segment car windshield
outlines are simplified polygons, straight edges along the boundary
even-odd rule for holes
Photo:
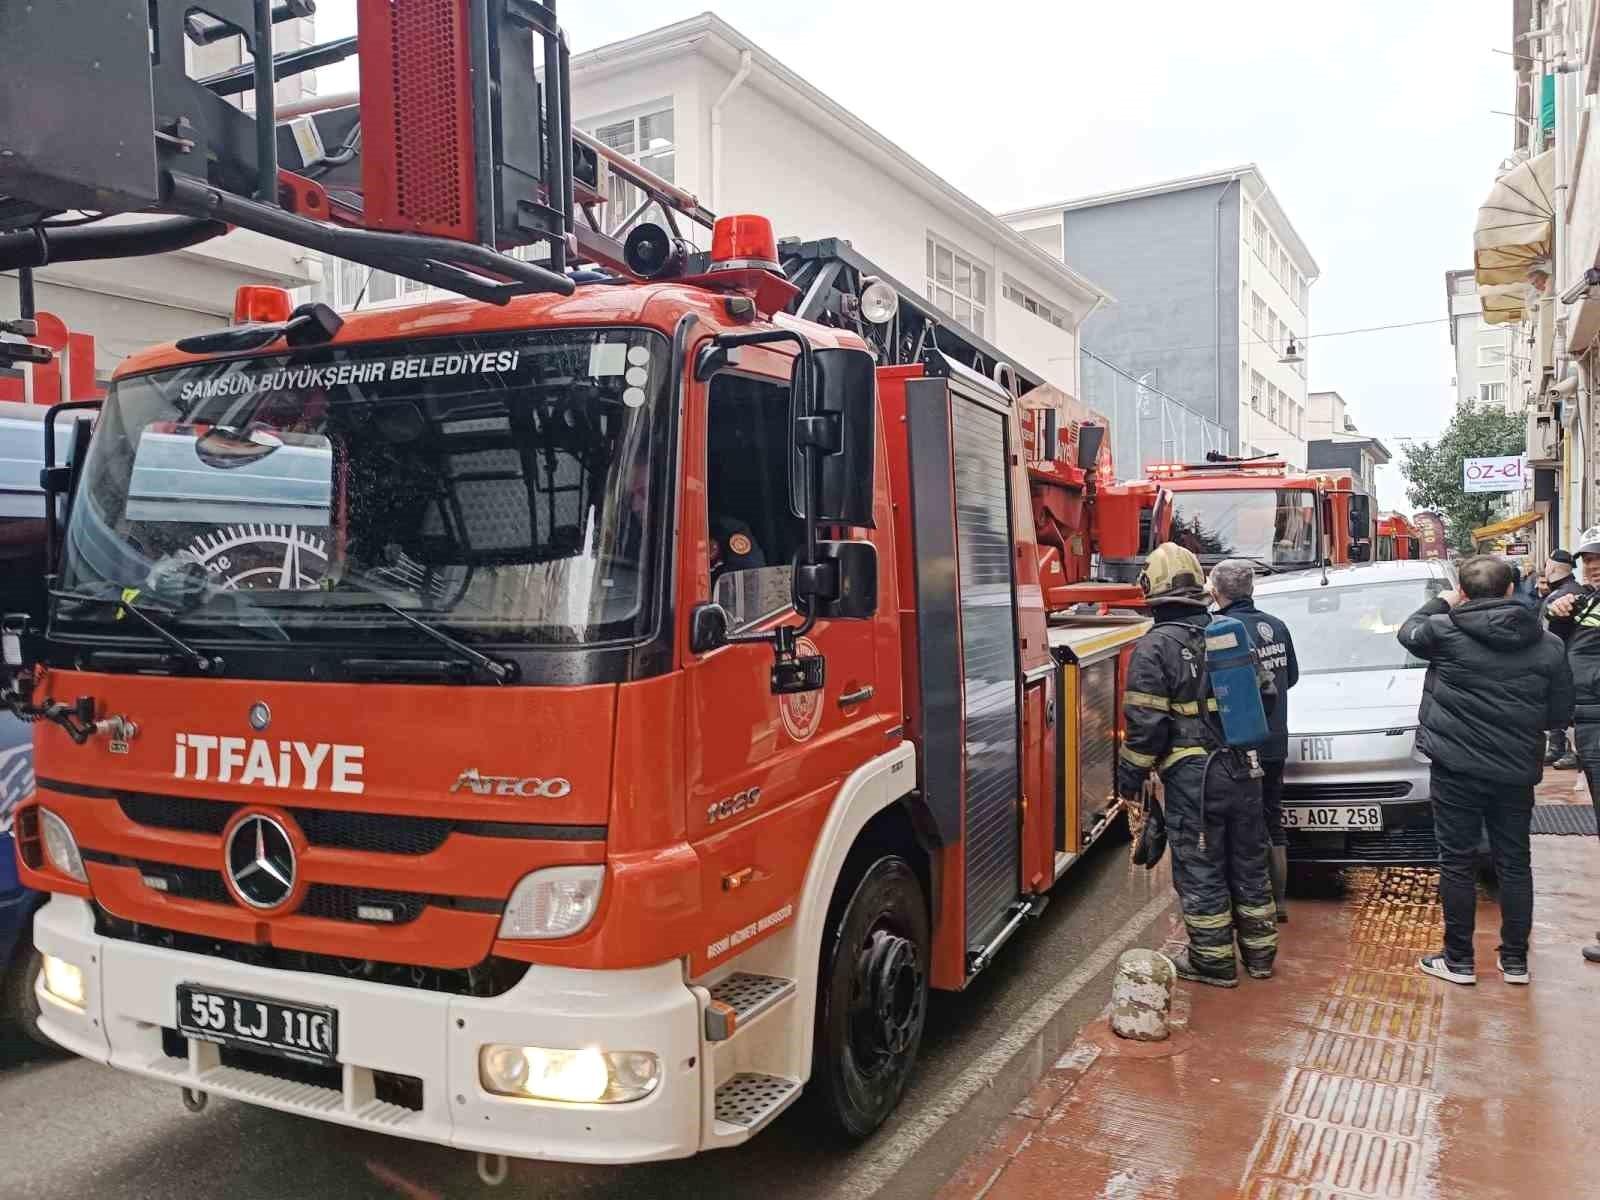
[[[1234,557],[1252,558],[1276,567],[1306,566],[1317,561],[1316,495],[1310,490],[1259,489],[1247,490],[1179,491],[1172,494],[1172,540],[1207,560]]]
[[[1323,587],[1315,584],[1293,591],[1274,591],[1256,598],[1259,607],[1284,621],[1290,629],[1301,674],[1309,674],[1425,667],[1426,663],[1408,653],[1396,639],[1401,623],[1422,605],[1448,587],[1443,579],[1415,579],[1385,583]]]
[[[374,630],[389,638],[410,628],[382,602],[422,615],[465,641],[569,645],[642,637],[653,619],[652,498],[660,493],[670,368],[666,339],[647,330],[609,329],[514,334],[305,350],[288,355],[211,362],[123,380],[114,387],[96,429],[71,509],[61,588],[71,593],[132,599],[166,623],[219,638],[237,625],[262,624],[290,640]],[[59,600],[54,620],[101,632],[140,633],[115,605]]]

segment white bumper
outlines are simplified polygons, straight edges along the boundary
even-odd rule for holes
[[[312,973],[291,973],[99,937],[87,902],[57,895],[36,916],[34,934],[38,949],[79,966],[85,977],[85,1008],[79,1012],[39,988],[43,1029],[52,1039],[81,1056],[147,1077],[317,1119],[476,1151],[569,1162],[626,1163],[689,1156],[702,1147],[700,1008],[676,961],[636,970],[595,971],[533,966],[515,988],[486,1000],[368,983]],[[189,1040],[187,1059],[169,1058],[163,1051],[162,1028],[176,1028],[176,988],[184,982],[337,1009],[343,1084],[338,1090],[220,1065],[215,1046]],[[662,1082],[645,1100],[615,1105],[570,1105],[504,1098],[485,1092],[478,1083],[478,1047],[492,1042],[656,1053],[661,1061]],[[373,1071],[401,1073],[423,1080],[421,1111],[378,1100],[373,1096]]]

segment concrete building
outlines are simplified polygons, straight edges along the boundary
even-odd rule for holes
[[[1305,428],[1307,467],[1313,469],[1347,469],[1355,473],[1365,494],[1377,499],[1376,469],[1391,462],[1392,454],[1380,440],[1361,434],[1349,413],[1347,403],[1336,390],[1309,393]]]
[[[1447,311],[1450,318],[1450,338],[1455,360],[1453,379],[1458,404],[1499,408],[1512,413],[1525,410],[1527,398],[1523,390],[1515,386],[1516,358],[1513,352],[1514,330],[1505,324],[1485,324],[1482,305],[1472,270],[1454,270],[1445,272]]]
[[[572,100],[576,126],[689,191],[716,213],[759,212],[771,218],[779,238],[844,237],[862,255],[999,348],[1009,358],[1075,397],[1079,396],[1077,328],[1083,317],[1110,298],[1104,290],[1035,245],[713,14],[707,13],[572,57]],[[405,299],[427,290],[403,280],[373,275],[364,306]],[[330,270],[328,293],[337,306],[352,302],[367,274],[363,267]],[[630,185],[614,177],[608,213],[627,215],[637,204]]]
[[[1273,452],[1300,466],[1305,464],[1306,348],[1310,289],[1320,270],[1256,165],[1247,166],[1005,213],[1002,218],[1038,246],[1102,283],[1118,300],[1086,322],[1082,334],[1085,351],[1114,363],[1222,427],[1231,449],[1247,454]]]
[[[126,355],[141,347],[231,323],[235,289],[243,284],[265,284],[296,288],[317,283],[321,277],[321,255],[243,230],[183,250],[155,257],[64,263],[35,271],[36,308],[60,317],[70,329],[95,337],[96,376],[104,381]],[[197,78],[223,71],[243,61],[240,39],[225,39],[200,48],[186,42],[189,73]],[[279,52],[314,44],[313,19],[300,19],[275,26],[275,47]],[[284,79],[277,88],[280,101],[295,100],[315,92],[310,74]],[[16,315],[15,274],[0,275],[0,313]],[[247,92],[239,101],[249,110],[254,96]],[[131,223],[143,217],[113,218]]]

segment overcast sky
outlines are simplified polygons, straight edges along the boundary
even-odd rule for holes
[[[1255,162],[1323,271],[1311,294],[1310,386],[1340,391],[1362,431],[1383,438],[1398,460],[1400,438],[1436,436],[1454,403],[1443,272],[1470,265],[1474,214],[1512,142],[1512,118],[1490,112],[1512,108],[1511,38],[1509,0],[1229,0],[1225,3],[1159,0],[1138,4],[988,0],[978,6],[893,0],[809,0],[804,4],[723,0],[714,11],[772,54],[976,199],[996,211]],[[699,13],[706,0],[563,0],[557,9],[576,53]],[[320,0],[318,41],[352,30],[354,0]],[[1318,333],[1425,319],[1435,325],[1323,340]],[[1380,504],[1408,508],[1396,469],[1380,478]]]

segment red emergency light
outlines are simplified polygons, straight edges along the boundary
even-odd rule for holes
[[[769,218],[754,214],[736,214],[718,218],[713,228],[709,270],[713,272],[746,269],[760,269],[781,273],[774,232]]]
[[[234,324],[281,323],[289,319],[294,306],[292,295],[288,290],[274,286],[244,285],[236,289],[233,316]]]

